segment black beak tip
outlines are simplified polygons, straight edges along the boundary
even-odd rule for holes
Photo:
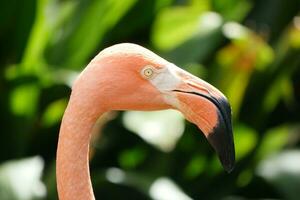
[[[225,170],[229,173],[234,169],[235,161],[235,153],[233,133],[232,129],[231,116],[231,108],[228,101],[225,96],[217,98],[210,95],[205,95],[200,93],[194,92],[187,92],[179,90],[172,90],[175,92],[179,92],[197,95],[201,97],[205,98],[213,103],[218,111],[218,122],[210,133],[206,136],[209,142],[213,147],[218,155],[219,159],[221,162]]]
[[[235,163],[235,154],[234,141],[231,120],[231,109],[229,104],[227,100],[225,99],[220,99],[218,100],[219,106],[219,110],[218,123],[211,133],[209,134],[207,138],[210,143],[213,147],[218,155],[219,159],[220,160],[225,171],[229,173],[234,169]]]
[[[210,139],[209,140],[210,142],[214,148],[218,155],[220,161],[225,171],[229,173],[234,169],[235,165],[235,151],[233,145],[228,144],[224,144],[227,142],[217,143],[217,144]],[[213,144],[214,143],[216,144]]]
[[[229,173],[234,169],[235,163],[235,150],[232,136],[231,134],[233,133],[228,133],[226,132],[218,126],[218,128],[215,128],[213,132],[209,134],[207,138],[210,144],[212,145],[216,152],[223,167],[225,171]]]
[[[227,173],[231,173],[233,170],[235,166],[235,161],[233,160],[232,162],[232,160],[228,162],[221,161],[222,165],[224,169]]]

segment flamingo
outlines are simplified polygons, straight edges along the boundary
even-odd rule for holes
[[[74,82],[71,95],[61,123],[57,150],[56,171],[58,195],[61,200],[95,200],[89,172],[89,144],[93,127],[97,119],[103,114],[112,110],[142,110],[146,111],[168,109],[176,109],[183,113],[186,119],[197,126],[203,133],[215,150],[225,170],[229,172],[234,168],[235,154],[231,121],[231,109],[226,97],[217,89],[208,83],[167,61],[144,47],[129,43],[123,43],[114,45],[103,50],[91,61]]]

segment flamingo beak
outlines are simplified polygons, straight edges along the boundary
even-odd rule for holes
[[[227,172],[231,172],[233,170],[235,162],[235,153],[231,117],[231,109],[227,99],[220,91],[208,83],[186,72],[182,72],[178,74],[182,81],[178,87],[172,91],[176,95],[178,102],[178,109],[183,113],[187,120],[197,125],[198,127],[203,133],[216,152],[224,168]]]

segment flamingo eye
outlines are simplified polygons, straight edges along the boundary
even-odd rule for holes
[[[151,78],[153,76],[154,72],[154,70],[152,66],[146,66],[142,71],[142,75],[146,78]]]

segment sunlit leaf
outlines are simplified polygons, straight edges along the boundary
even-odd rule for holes
[[[147,142],[153,145],[163,151],[171,151],[175,146],[177,142],[183,133],[185,125],[183,115],[177,111],[173,110],[165,110],[163,111],[142,112],[140,111],[128,111],[124,113],[123,120],[124,126],[130,130],[137,134],[141,137]]]
[[[168,178],[164,177],[161,177],[154,181],[150,188],[149,192],[151,197],[155,200],[171,200],[169,199],[176,200],[193,200],[181,190],[178,185],[176,185],[173,181]]]
[[[121,166],[126,169],[129,169],[137,167],[145,158],[146,154],[144,150],[145,149],[137,148],[131,148],[133,149],[129,149],[122,152],[121,153],[119,157],[119,161]]]
[[[249,30],[243,26],[235,22],[226,22],[222,28],[223,33],[227,38],[232,39],[244,39],[250,35]]]
[[[293,99],[293,92],[292,84],[289,77],[285,75],[283,75],[283,76],[273,83],[268,92],[264,100],[264,108],[267,113],[273,110],[277,105],[281,99],[283,99],[287,102],[285,103],[291,103]]]
[[[175,63],[180,66],[184,66],[190,63],[199,62],[203,62],[205,58],[211,54],[221,42],[223,38],[221,31],[221,25],[223,24],[223,20],[221,16],[217,13],[211,12],[205,12],[199,16],[197,25],[196,27],[197,29],[194,35],[183,42],[170,51],[166,53],[166,57],[171,61]]]
[[[264,178],[274,186],[275,186],[280,193],[287,199],[294,200],[299,200],[300,171],[300,150],[291,150],[289,151],[285,151],[280,153],[276,155],[269,156],[266,160],[264,160],[258,165],[257,170],[257,174]]]
[[[221,49],[217,54],[217,60],[218,64],[221,68],[217,70],[220,72],[215,78],[218,84],[226,95],[230,101],[233,109],[233,115],[234,119],[238,117],[240,111],[240,107],[245,95],[246,89],[252,76],[255,71],[261,71],[266,69],[266,67],[272,63],[274,59],[274,52],[270,46],[259,36],[244,26],[236,23],[231,22],[227,23],[223,26],[223,33],[227,38],[231,39],[231,43]]]
[[[220,172],[224,172],[224,170],[217,155],[214,155],[208,164],[208,166],[207,164],[209,170],[206,171],[206,175],[207,174],[211,177],[213,177],[220,173]]]
[[[207,76],[207,71],[208,71],[206,67],[200,64],[196,63],[191,63],[189,64],[185,66],[184,65],[184,70],[185,70],[198,77],[200,77],[204,80],[206,79],[208,75]]]
[[[67,100],[65,99],[60,99],[62,100],[58,100],[50,104],[47,108],[42,117],[42,122],[44,126],[48,127],[54,124],[59,122],[61,119],[67,104]]]
[[[60,2],[59,4],[53,0],[41,0],[37,2],[37,12],[36,16],[30,35],[22,60],[22,68],[25,73],[37,71],[41,66],[39,63],[43,62],[44,56],[45,48],[53,34],[54,35],[55,28],[62,24],[70,15],[74,10],[76,3],[68,1],[69,2]]]
[[[82,66],[82,64],[86,62],[92,52],[95,51],[101,40],[104,34],[114,26],[136,2],[136,0],[124,0],[120,1],[110,0],[95,0],[91,1],[81,17],[80,22],[77,27],[71,35],[66,47],[69,54],[65,55],[65,65],[72,66]]]
[[[15,200],[30,200],[38,198],[46,197],[46,189],[44,185],[41,181],[41,177],[44,166],[43,160],[39,157],[33,157],[31,158],[25,158],[27,159],[9,161],[0,165],[0,199]]]
[[[35,112],[37,108],[36,105],[38,103],[39,89],[37,85],[33,84],[26,84],[28,85],[23,85],[19,86],[12,91],[10,97],[10,103],[11,109],[14,114],[19,115],[32,116]]]
[[[293,27],[290,28],[289,33],[289,39],[290,43],[293,48],[300,48],[300,16],[298,16],[294,18],[293,23]]]
[[[24,71],[28,72],[32,72],[36,66],[36,62],[41,60],[43,51],[47,42],[49,35],[50,24],[48,23],[46,15],[46,9],[49,4],[52,0],[39,0],[41,1],[37,1],[37,12],[35,20],[33,27],[31,31],[30,37],[24,53],[22,61],[22,65],[24,69]]]
[[[208,4],[205,4],[205,2],[208,3],[208,1],[201,1],[202,8],[195,7],[191,6],[170,7],[160,12],[154,25],[153,28],[152,40],[155,47],[161,50],[168,50],[172,49],[188,39],[196,33],[198,29],[199,17],[202,12],[208,9]]]
[[[237,180],[237,184],[239,187],[243,187],[250,183],[253,177],[253,172],[250,170],[245,170],[241,173],[240,174]]]
[[[281,127],[277,127],[268,131],[267,132],[264,137],[262,143],[259,148],[257,153],[257,157],[260,159],[265,157],[276,152],[277,152],[287,144],[289,137],[289,130],[287,126],[279,126]]]
[[[229,0],[225,1],[221,0],[213,0],[212,2],[214,9],[222,15],[227,20],[232,20],[239,21],[243,20],[250,10],[252,6],[250,1],[244,0]]]
[[[245,156],[251,151],[252,151],[255,146],[257,142],[257,133],[252,129],[251,128],[244,125],[240,125],[236,127],[234,127],[235,151],[236,149],[236,160],[240,160],[241,159]]]
[[[191,179],[195,178],[203,172],[205,168],[205,157],[201,156],[194,156],[187,165],[184,171],[184,174],[186,178]]]
[[[238,116],[241,104],[244,97],[244,94],[248,84],[250,77],[251,73],[250,75],[248,72],[242,72],[234,74],[228,76],[227,78],[228,82],[230,77],[231,77],[231,81],[230,82],[227,86],[226,90],[224,90],[225,93],[230,102],[232,109],[233,116],[234,120]]]

